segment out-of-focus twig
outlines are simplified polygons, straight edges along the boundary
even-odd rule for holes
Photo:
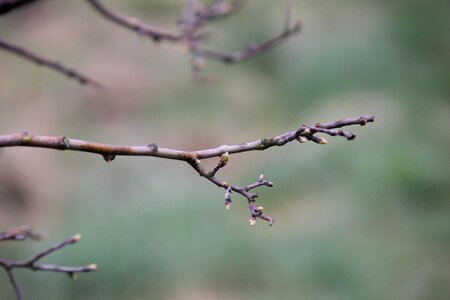
[[[38,253],[34,256],[27,260],[13,261],[0,258],[0,267],[4,269],[14,290],[18,300],[23,300],[24,298],[14,274],[14,269],[28,269],[34,271],[42,271],[66,273],[71,278],[75,278],[75,273],[84,273],[93,271],[97,269],[96,264],[91,264],[84,266],[68,266],[52,264],[41,264],[37,262],[43,258],[59,250],[68,245],[71,245],[77,242],[81,239],[81,235],[78,234],[71,237],[67,238],[61,242],[56,244],[49,248]],[[11,240],[24,240],[28,238],[36,239],[34,235],[27,227],[22,227],[6,231],[0,233],[0,242]]]
[[[33,231],[28,227],[30,226],[21,226],[23,227],[14,228],[4,231],[0,232],[0,242],[3,241],[21,241],[29,239],[34,240],[40,241],[43,237],[42,234]]]
[[[283,42],[290,37],[300,31],[301,27],[300,21],[297,21],[294,25],[290,26],[290,6],[288,6],[286,16],[285,27],[280,34],[261,43],[250,43],[244,50],[233,52],[226,52],[215,50],[203,49],[201,42],[205,33],[201,31],[211,22],[231,15],[242,7],[243,0],[225,0],[213,1],[208,5],[204,5],[201,1],[195,0],[185,0],[185,4],[181,14],[180,27],[180,33],[170,33],[163,30],[155,28],[136,19],[115,12],[107,7],[99,0],[87,0],[98,13],[107,19],[121,26],[138,33],[143,36],[146,36],[157,42],[161,41],[176,42],[187,48],[192,57],[192,67],[194,78],[204,80],[205,78],[201,73],[203,66],[203,59],[213,60],[228,64],[232,64],[239,63],[266,52]]]
[[[8,13],[14,10],[25,6],[33,3],[38,1],[40,0],[0,0],[0,15]]]
[[[240,51],[226,52],[219,50],[204,49],[203,44],[204,38],[207,34],[204,29],[209,23],[232,15],[242,7],[244,0],[216,0],[206,4],[198,0],[186,0],[181,15],[179,32],[171,32],[164,29],[151,26],[135,18],[126,16],[109,8],[100,0],[86,0],[97,13],[106,19],[122,27],[135,32],[156,42],[166,41],[179,44],[182,48],[186,48],[192,57],[191,61],[193,77],[201,81],[212,81],[213,77],[205,77],[202,73],[205,59],[218,61],[227,64],[236,64],[247,60],[257,55],[265,53],[300,31],[302,25],[298,20],[294,25],[290,26],[291,5],[286,6],[285,24],[281,33],[260,43],[251,42],[247,47]],[[77,71],[53,60],[45,58],[30,51],[4,41],[0,40],[0,48],[28,60],[56,71],[83,84],[87,84],[98,87],[100,84]],[[24,6],[39,0],[0,0],[0,15]]]
[[[7,42],[0,40],[0,48],[21,57],[25,59],[54,70],[68,77],[77,81],[81,84],[92,85],[90,86],[101,87],[103,86],[101,84],[91,79],[77,71],[62,64],[58,62],[45,58],[30,51]]]
[[[127,29],[134,31],[143,36],[146,36],[157,42],[164,40],[170,41],[174,42],[179,40],[180,36],[176,34],[168,32],[162,29],[155,28],[149,25],[142,22],[135,18],[131,18],[120,14],[106,7],[101,1],[95,0],[87,0],[98,13],[107,19]]]

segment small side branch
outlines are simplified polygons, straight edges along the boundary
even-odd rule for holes
[[[0,258],[0,267],[4,269],[14,290],[18,300],[24,300],[23,296],[14,274],[14,269],[29,269],[33,271],[61,272],[66,274],[71,278],[75,278],[75,274],[80,273],[92,272],[98,268],[95,264],[91,264],[84,266],[68,266],[52,264],[39,264],[38,261],[47,256],[69,245],[75,244],[81,239],[81,235],[75,235],[68,238],[37,254],[28,260],[20,261],[12,261]],[[22,227],[23,228],[14,229],[0,233],[0,242],[10,240],[25,240],[31,231]],[[34,236],[28,236],[34,239]]]
[[[42,57],[27,50],[4,41],[0,39],[0,48],[4,49],[4,50],[30,61],[42,66],[44,66],[62,74],[72,79],[77,81],[83,85],[89,85],[97,87],[102,87],[102,85],[86,76],[75,70],[65,66],[58,62]]]
[[[29,239],[39,241],[43,239],[43,236],[39,233],[37,233],[33,231],[27,226],[23,226],[21,227],[15,228],[0,232],[0,242],[5,241],[23,241]]]
[[[0,0],[0,15],[8,13],[16,9],[26,6],[35,2],[40,1],[38,0]]]
[[[282,32],[278,35],[264,42],[257,44],[253,43],[248,46],[243,50],[238,52],[230,53],[222,52],[214,50],[200,49],[195,50],[194,53],[195,56],[199,56],[207,59],[219,61],[228,64],[234,64],[242,62],[247,60],[257,55],[267,52],[283,42],[287,39],[301,30],[301,22],[297,21],[293,26],[288,28]]]
[[[175,42],[179,40],[180,36],[176,34],[164,31],[164,30],[155,28],[142,22],[135,18],[131,18],[120,14],[113,11],[105,6],[101,1],[97,0],[87,0],[97,12],[108,20],[118,25],[130,30],[134,31],[142,36],[146,36],[157,42],[164,40]]]

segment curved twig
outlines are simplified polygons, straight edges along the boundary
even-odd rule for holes
[[[89,78],[75,70],[68,67],[58,62],[44,58],[25,49],[9,43],[2,40],[0,40],[0,48],[1,48],[9,52],[40,65],[47,67],[68,77],[77,81],[81,84],[91,85],[97,87],[102,87],[101,84]]]
[[[149,37],[156,42],[163,40],[174,42],[178,41],[181,37],[176,34],[164,31],[165,30],[155,28],[142,22],[135,18],[132,18],[122,15],[111,10],[104,5],[103,5],[101,1],[95,0],[87,0],[98,13],[107,19],[119,25],[128,29],[136,32],[141,35]]]
[[[258,44],[254,43],[251,44],[241,51],[230,53],[213,50],[203,49],[196,49],[193,55],[202,57],[207,59],[219,61],[228,64],[234,64],[242,62],[247,60],[257,55],[259,55],[268,51],[275,47],[296,33],[300,32],[302,26],[300,20],[291,27],[289,27],[278,35],[264,42]]]
[[[16,9],[20,8],[38,1],[39,0],[0,0],[0,15],[8,13]]]

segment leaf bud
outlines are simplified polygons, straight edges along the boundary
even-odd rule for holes
[[[301,143],[305,143],[307,140],[307,138],[303,136],[299,136],[297,139],[297,141]]]
[[[220,162],[225,165],[227,164],[230,158],[230,156],[228,152],[223,153],[220,157]]]
[[[319,144],[324,145],[328,143],[328,142],[325,138],[319,137],[318,140]]]

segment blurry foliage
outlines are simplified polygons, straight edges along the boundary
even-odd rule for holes
[[[19,280],[29,299],[449,299],[450,194],[449,84],[449,1],[295,1],[294,14],[304,21],[304,32],[273,51],[244,64],[231,67],[209,62],[205,72],[220,76],[220,84],[201,86],[190,81],[188,57],[170,45],[153,45],[97,17],[86,5],[48,2],[35,6],[40,15],[15,28],[23,15],[32,15],[33,9],[0,19],[0,34],[73,65],[107,85],[105,92],[82,88],[56,74],[0,52],[0,127],[3,133],[23,130],[124,144],[145,144],[153,141],[170,147],[194,149],[251,140],[284,132],[299,125],[370,113],[377,115],[375,125],[355,129],[359,137],[352,143],[332,139],[327,146],[305,144],[234,156],[220,177],[238,184],[250,183],[261,173],[276,184],[272,190],[262,190],[260,203],[278,219],[272,229],[259,222],[255,228],[248,228],[244,199],[235,198],[230,212],[223,208],[223,193],[203,180],[181,163],[144,158],[119,158],[107,166],[99,156],[28,149],[5,149],[0,152],[0,220],[1,229],[28,223],[49,233],[49,243],[72,233],[82,232],[84,242],[53,257],[51,261],[78,264],[91,261],[100,265],[97,273],[81,275],[75,283],[58,274],[19,273]],[[234,51],[279,31],[282,17],[278,1],[250,1],[237,15],[213,26],[211,45]],[[110,1],[114,5],[151,22],[153,17],[167,25],[178,20],[178,1]],[[15,244],[1,247],[1,256],[25,257],[44,245]],[[11,299],[12,290],[1,273],[0,299]],[[28,192],[16,199],[8,183],[8,174],[14,174],[14,188]],[[12,200],[30,204],[21,213],[11,206]]]

